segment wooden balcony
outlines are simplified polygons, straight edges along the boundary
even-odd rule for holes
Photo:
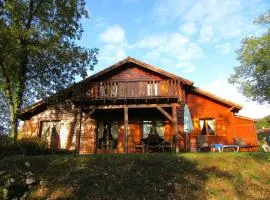
[[[181,84],[179,80],[156,80],[154,81],[138,81],[116,82],[93,82],[89,83],[82,88],[86,93],[88,98],[93,99],[132,99],[165,98],[177,98],[181,96]]]

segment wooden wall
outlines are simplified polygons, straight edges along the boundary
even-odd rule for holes
[[[226,136],[226,137],[228,141],[226,142],[231,142],[232,137],[234,137],[233,126],[232,128],[233,122],[233,114],[230,110],[230,107],[221,104],[199,94],[193,93],[191,93],[186,95],[187,101],[187,103],[189,107],[194,126],[194,131],[192,132],[192,136],[195,136],[200,135],[200,127],[199,120],[202,119],[212,118],[216,120],[216,135],[219,136]]]
[[[82,124],[80,128],[80,113],[78,109],[74,108],[70,105],[66,105],[62,105],[55,107],[50,108],[36,115],[29,119],[24,121],[23,132],[24,130],[24,137],[31,137],[40,136],[40,130],[42,121],[58,121],[66,126],[68,131],[66,139],[68,141],[60,141],[60,143],[67,143],[65,149],[71,150],[75,150],[78,143],[78,135],[81,127],[80,144],[80,153],[94,153],[95,149],[95,126],[96,128],[95,120],[88,118],[84,115],[82,115]]]
[[[97,126],[96,124],[96,120],[92,119],[85,115],[84,114],[82,121],[81,133],[80,138],[80,154],[93,153],[97,152],[96,151],[96,130]]]
[[[235,136],[238,138],[242,138],[247,144],[256,145],[258,144],[257,135],[255,129],[255,123],[253,120],[246,118],[238,116],[234,116],[235,123],[234,126],[235,132]]]
[[[195,93],[187,93],[186,96],[187,103],[189,107],[193,121],[194,126],[194,130],[191,134],[191,146],[192,150],[196,149],[196,136],[200,135],[200,127],[199,120],[202,119],[212,118],[216,120],[215,130],[216,134],[215,136],[208,136],[208,142],[213,144],[217,143],[230,144],[234,144],[233,138],[240,137],[248,143],[253,143],[257,141],[257,138],[255,132],[254,125],[254,121],[241,119],[234,116],[233,112],[231,112],[230,107],[211,99],[208,97]]]
[[[110,72],[110,73],[98,78],[99,79],[93,81],[138,81],[157,80],[161,80],[166,78],[154,73],[152,71],[151,73],[146,70],[144,70],[139,67],[135,65],[131,65],[127,67],[123,66],[116,71]]]

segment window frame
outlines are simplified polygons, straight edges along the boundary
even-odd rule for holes
[[[200,118],[199,120],[200,134],[201,135],[203,135],[202,133],[201,124],[200,122],[203,121],[204,121],[204,125],[207,127],[205,127],[206,131],[205,129],[206,134],[204,135],[208,136],[215,136],[217,135],[216,130],[216,119],[214,118]],[[209,126],[207,122],[209,120],[210,120],[214,122],[214,126],[213,133],[215,134],[209,134],[209,130],[208,126]],[[211,126],[210,128],[212,129]]]

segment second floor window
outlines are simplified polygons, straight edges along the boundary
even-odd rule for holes
[[[155,82],[148,82],[147,87],[147,96],[157,96],[158,94],[158,84]]]
[[[201,135],[213,135],[217,134],[215,132],[215,119],[200,119],[200,129]]]

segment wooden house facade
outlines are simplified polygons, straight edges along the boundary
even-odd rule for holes
[[[242,107],[237,104],[220,98],[193,86],[193,82],[132,58],[129,57],[83,80],[60,92],[53,97],[36,103],[22,111],[20,116],[24,123],[23,131],[26,138],[36,136],[45,138],[51,148],[59,148],[75,150],[79,153],[134,153],[140,151],[135,146],[155,128],[155,132],[166,141],[171,141],[176,137],[176,143],[180,150],[186,149],[185,135],[183,131],[183,124],[184,104],[188,105],[192,118],[194,129],[189,138],[190,142],[189,151],[196,151],[196,135],[207,135],[209,143],[233,144],[233,138],[240,137],[249,144],[258,144],[253,120],[235,115]],[[58,103],[53,100],[57,99]]]

